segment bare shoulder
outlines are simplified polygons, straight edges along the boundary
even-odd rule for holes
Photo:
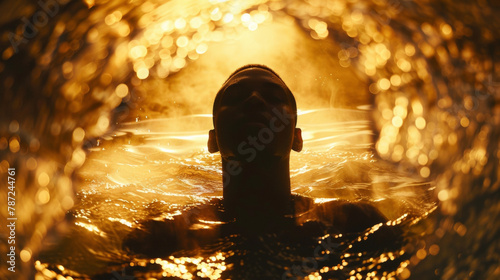
[[[221,200],[218,198],[212,198],[204,204],[189,206],[164,219],[147,219],[142,222],[127,235],[123,241],[123,245],[124,249],[137,253],[153,257],[165,256],[173,252],[183,249],[193,249],[216,240],[220,235],[220,225],[224,223],[220,220],[221,206]]]
[[[306,222],[312,220],[318,220],[323,223],[341,233],[351,233],[363,231],[377,224],[387,222],[388,220],[376,207],[369,202],[361,201],[354,202],[343,200],[325,200],[315,201],[310,198],[301,198],[295,197],[296,206],[299,222]]]

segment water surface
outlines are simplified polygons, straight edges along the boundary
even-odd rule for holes
[[[118,279],[122,276],[142,278],[216,278],[246,279],[292,277],[315,279],[431,279],[498,279],[499,224],[494,222],[498,215],[499,109],[499,38],[498,5],[487,1],[203,1],[82,1],[59,2],[50,16],[33,18],[46,10],[33,1],[2,2],[2,14],[0,78],[2,104],[0,128],[1,180],[7,182],[7,168],[16,168],[17,259],[20,273],[12,274],[1,267],[2,277],[26,279],[56,277]],[[355,236],[311,236],[307,242],[290,244],[284,235],[263,236],[261,240],[249,240],[240,235],[230,236],[206,247],[157,258],[126,252],[121,244],[128,234],[148,223],[159,222],[221,197],[219,157],[208,154],[204,145],[211,122],[209,113],[215,92],[232,71],[247,63],[264,63],[278,72],[296,95],[305,142],[305,151],[291,155],[292,192],[322,202],[338,199],[370,201],[392,221],[403,228],[403,241],[383,248],[356,246],[376,237],[377,227]],[[314,253],[322,244],[329,248],[319,255]],[[28,20],[37,30],[22,29]],[[1,188],[0,199],[7,200],[6,188]],[[1,217],[8,218],[6,209],[1,210]],[[4,227],[0,239],[8,238]],[[5,242],[0,243],[1,252],[6,251]]]

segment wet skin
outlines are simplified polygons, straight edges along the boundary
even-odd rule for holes
[[[326,203],[316,204],[309,198],[290,194],[289,157],[291,150],[300,151],[302,147],[301,129],[295,127],[297,120],[295,101],[284,82],[271,71],[258,67],[249,67],[233,75],[223,86],[219,92],[214,103],[214,129],[209,132],[208,148],[211,153],[220,152],[222,160],[223,180],[223,200],[213,198],[208,204],[187,209],[181,214],[166,222],[148,221],[142,225],[144,229],[134,231],[124,243],[125,247],[135,252],[155,256],[163,256],[182,249],[191,249],[211,243],[222,237],[234,234],[257,235],[265,233],[282,233],[296,242],[302,239],[313,238],[329,233],[352,233],[361,232],[376,224],[384,223],[388,220],[372,205],[363,202],[333,201]],[[389,231],[387,235],[394,236],[395,232]]]

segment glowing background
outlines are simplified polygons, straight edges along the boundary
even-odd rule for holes
[[[498,22],[494,17],[497,10],[483,1],[474,2],[378,1],[202,1],[73,1],[64,5],[40,27],[35,37],[20,45],[18,53],[11,45],[9,34],[23,35],[21,16],[29,18],[41,9],[38,5],[2,4],[13,11],[3,22],[1,75],[3,104],[0,141],[2,182],[6,182],[6,169],[13,166],[17,169],[18,233],[21,263],[28,272],[41,248],[41,240],[55,230],[64,232],[66,224],[54,223],[76,204],[75,225],[104,238],[118,223],[130,228],[144,216],[143,205],[159,203],[155,219],[169,213],[165,208],[203,201],[204,196],[220,195],[217,158],[203,153],[207,130],[211,128],[210,109],[214,93],[230,72],[245,63],[264,63],[279,72],[295,94],[302,114],[298,123],[306,133],[306,153],[294,156],[292,175],[294,191],[320,199],[337,198],[370,198],[393,220],[412,212],[423,221],[407,231],[428,236],[417,238],[407,249],[413,257],[402,258],[400,267],[391,274],[404,278],[435,274],[443,278],[499,274],[493,260],[498,259],[498,224],[489,222],[498,215],[498,60]],[[91,257],[129,261],[112,241],[103,251],[107,256],[94,252]],[[436,200],[440,201],[438,212],[426,219]],[[52,273],[38,262],[39,276]],[[92,265],[83,264],[80,272],[93,271]],[[93,248],[90,235],[83,246]],[[136,196],[130,200],[123,199],[123,193]],[[111,223],[99,224],[101,218],[108,219]],[[0,199],[7,201],[3,187]],[[364,270],[363,277],[376,276]],[[432,184],[413,184],[418,181],[428,181]],[[1,209],[2,217],[7,217],[6,209]],[[112,210],[110,204],[125,210]],[[153,199],[163,194],[160,203]],[[176,266],[163,271],[182,269]],[[119,242],[119,237],[106,239]]]

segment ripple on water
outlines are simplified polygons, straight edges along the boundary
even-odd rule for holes
[[[416,1],[214,1],[103,1],[59,1],[60,9],[43,24],[32,16],[47,9],[21,1],[1,5],[12,12],[2,15],[0,77],[2,104],[8,104],[0,113],[0,172],[3,178],[9,168],[16,168],[18,248],[24,273],[17,276],[30,278],[34,258],[37,277],[108,278],[132,274],[139,278],[183,277],[187,278],[250,277],[248,270],[273,278],[277,272],[289,277],[357,279],[362,278],[485,278],[498,276],[498,234],[499,226],[489,219],[498,215],[498,142],[499,138],[498,75],[498,6],[484,2]],[[231,236],[201,250],[155,260],[131,255],[120,249],[123,238],[143,222],[170,218],[184,209],[221,196],[218,157],[204,153],[205,132],[210,128],[209,101],[226,76],[240,65],[256,61],[268,64],[283,76],[297,96],[307,151],[292,156],[293,192],[323,201],[334,199],[369,200],[404,230],[405,243],[385,250],[357,250],[355,245],[364,242],[365,235],[325,237],[339,246],[326,255],[314,256],[321,238],[299,246],[285,246],[273,235],[249,242],[241,236]],[[35,35],[24,31],[22,18],[38,22]],[[236,47],[241,53],[228,59]]]

